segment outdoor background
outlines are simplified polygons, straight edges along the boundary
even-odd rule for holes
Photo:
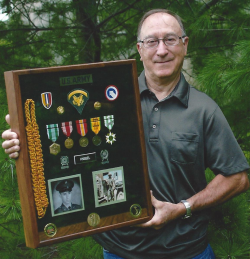
[[[189,39],[188,53],[183,70],[189,82],[197,88],[205,92],[218,103],[228,120],[237,140],[250,162],[250,85],[250,0],[203,0],[164,0],[55,0],[0,0],[0,8],[5,15],[0,23],[0,135],[8,126],[3,119],[8,112],[3,71],[32,68],[107,61],[133,58],[137,60],[139,74],[143,69],[136,49],[137,33],[137,25],[143,13],[153,8],[167,8],[181,16]],[[102,251],[100,246],[94,242],[92,238],[82,238],[43,248],[31,249],[26,247],[23,233],[22,218],[15,169],[15,163],[0,148],[0,258],[36,258],[102,258]],[[250,190],[223,205],[212,209],[212,219],[209,228],[209,238],[217,258],[230,259],[236,259],[250,258],[250,237],[249,206]],[[213,173],[207,170],[207,178],[209,182],[213,177]]]

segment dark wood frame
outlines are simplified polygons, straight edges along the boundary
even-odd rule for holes
[[[27,246],[33,248],[39,247],[68,240],[98,233],[122,227],[145,222],[152,218],[153,215],[149,187],[149,180],[147,172],[147,163],[146,158],[143,128],[139,90],[137,77],[136,60],[125,60],[123,61],[117,61],[96,63],[57,67],[43,68],[22,70],[10,71],[4,73],[5,78],[7,95],[9,112],[10,116],[11,129],[18,134],[20,141],[20,146],[21,150],[18,158],[16,161],[16,167],[18,182],[22,211],[24,228],[26,243]],[[51,238],[46,236],[44,232],[38,231],[38,220],[34,203],[33,191],[31,181],[31,174],[26,135],[25,128],[25,121],[21,96],[21,92],[19,78],[20,75],[29,75],[54,72],[59,71],[67,71],[92,68],[123,65],[124,64],[131,64],[132,68],[133,86],[136,103],[136,114],[138,123],[138,127],[140,139],[140,147],[142,155],[142,165],[144,173],[142,183],[145,187],[146,192],[145,197],[147,206],[142,209],[142,215],[138,218],[134,218],[129,212],[102,218],[100,225],[97,227],[90,227],[87,222],[84,222],[58,228],[57,234]]]

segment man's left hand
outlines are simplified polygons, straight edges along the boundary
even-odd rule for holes
[[[181,203],[175,204],[168,202],[163,202],[156,199],[153,195],[152,190],[151,192],[151,202],[155,209],[155,213],[153,217],[150,221],[147,222],[142,224],[136,225],[136,227],[140,227],[144,228],[149,227],[153,228],[157,230],[161,228],[168,223],[173,220],[185,215],[186,211],[185,206]]]

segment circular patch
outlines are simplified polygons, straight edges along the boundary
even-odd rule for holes
[[[133,204],[130,208],[130,214],[134,217],[139,217],[141,215],[142,211],[142,209],[140,205],[138,204]]]
[[[55,236],[57,232],[57,228],[55,224],[51,223],[47,224],[44,228],[44,231],[46,235],[46,236],[51,237]]]
[[[118,98],[119,92],[117,87],[113,85],[110,85],[106,87],[105,91],[105,95],[107,99],[107,100],[112,101],[116,100]]]

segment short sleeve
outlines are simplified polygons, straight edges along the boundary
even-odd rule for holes
[[[206,166],[210,168],[215,174],[230,175],[249,169],[249,165],[235,137],[225,117],[219,107],[217,107],[214,112],[207,120],[205,128],[205,152]]]

